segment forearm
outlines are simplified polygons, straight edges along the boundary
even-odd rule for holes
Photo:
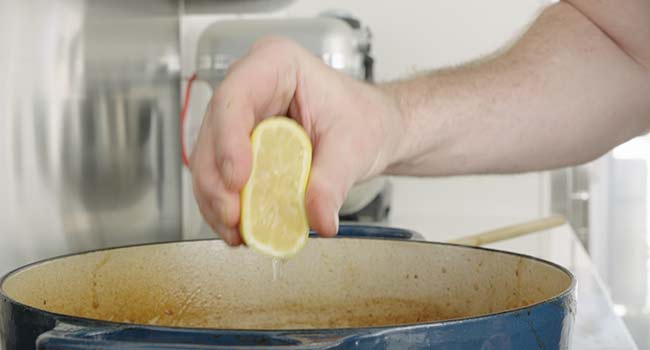
[[[383,87],[399,106],[405,129],[401,143],[387,172],[394,174],[421,175],[445,175],[531,171],[580,163],[596,158],[612,147],[647,130],[650,125],[650,74],[647,67],[626,52],[583,14],[570,5],[561,3],[548,8],[515,45],[497,57],[463,67],[434,72],[411,80],[388,84]]]

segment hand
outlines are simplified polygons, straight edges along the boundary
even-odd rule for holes
[[[255,125],[265,118],[277,115],[285,115],[299,122],[310,137],[314,152],[310,180],[306,195],[307,212],[311,227],[323,236],[334,236],[338,229],[338,213],[348,191],[354,183],[381,173],[394,160],[402,127],[396,102],[379,88],[358,81],[325,65],[319,58],[290,41],[279,38],[265,38],[255,43],[247,55],[233,65],[222,82],[215,91],[208,108],[190,162],[194,192],[201,212],[207,223],[231,246],[242,244],[238,228],[240,213],[240,192],[247,180],[251,170],[251,150],[249,136]]]

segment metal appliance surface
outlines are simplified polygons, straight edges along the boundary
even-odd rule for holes
[[[199,78],[217,86],[223,78],[228,68],[233,62],[245,54],[256,40],[267,35],[276,35],[290,38],[322,59],[325,63],[354,77],[360,79],[365,79],[364,57],[369,54],[368,50],[367,37],[363,30],[353,28],[344,21],[337,18],[325,17],[314,17],[312,18],[252,19],[218,21],[211,25],[202,33],[198,44],[196,57],[197,61],[197,74]]]
[[[182,0],[183,12],[187,14],[207,14],[258,13],[278,10],[286,7],[295,2],[296,0]]]
[[[0,209],[6,215],[0,252],[9,261],[0,261],[0,271],[34,260],[70,252],[132,243],[180,239],[180,170],[178,125],[179,103],[179,2],[175,0],[49,0],[0,1],[0,143],[0,184],[3,188]]]
[[[99,348],[108,349],[151,349],[165,347],[184,349],[257,349],[261,348],[294,349],[568,349],[575,312],[575,279],[565,268],[541,260],[517,254],[472,247],[407,240],[412,234],[403,230],[360,225],[341,227],[340,238],[313,238],[296,257],[282,264],[275,280],[270,259],[243,248],[229,248],[222,241],[212,240],[144,245],[90,252],[32,264],[7,275],[0,283],[0,343],[7,347],[34,348],[37,340],[39,349]]]

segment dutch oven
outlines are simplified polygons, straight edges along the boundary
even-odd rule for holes
[[[313,238],[296,257],[282,264],[275,281],[271,261],[244,248],[230,248],[217,239],[131,246],[87,252],[42,261],[17,269],[4,277],[0,286],[0,343],[4,349],[278,349],[568,349],[575,310],[575,278],[563,267],[532,257],[489,249],[413,240],[410,231],[370,226],[342,226],[338,238]]]

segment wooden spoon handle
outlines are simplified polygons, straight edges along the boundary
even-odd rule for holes
[[[505,240],[532,233],[560,226],[567,222],[563,216],[558,215],[548,217],[514,225],[492,230],[477,234],[463,237],[456,239],[450,240],[449,243],[478,246]]]

